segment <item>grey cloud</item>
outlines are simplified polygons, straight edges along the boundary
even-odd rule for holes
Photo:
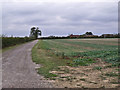
[[[43,35],[52,35],[50,34],[57,35],[66,35],[72,33],[83,33],[90,30],[95,32],[95,34],[110,33],[117,33],[117,9],[117,3],[97,3],[99,2],[93,3],[86,2],[82,3],[49,3],[51,2],[47,3],[43,2],[45,3],[5,3],[3,6],[3,33],[12,34],[16,35],[17,36],[21,36],[28,35],[29,33],[30,28],[33,26],[40,26],[40,30],[41,28],[43,31]],[[16,29],[17,27],[17,31]]]

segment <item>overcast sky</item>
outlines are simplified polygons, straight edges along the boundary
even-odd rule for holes
[[[56,35],[61,36],[61,35],[78,34],[83,34],[88,31],[90,31],[97,35],[100,35],[104,33],[118,33],[118,8],[118,2],[95,2],[95,0],[92,2],[73,2],[75,1],[67,2],[51,2],[47,0],[46,2],[38,2],[33,0],[32,2],[18,2],[17,0],[13,0],[10,2],[11,1],[7,2],[7,1],[2,4],[2,30],[3,34],[17,36],[29,36],[31,26],[37,26],[42,31],[42,35],[45,36]]]

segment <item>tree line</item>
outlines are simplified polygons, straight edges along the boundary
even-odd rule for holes
[[[0,36],[0,40],[2,41],[2,47],[0,44],[0,48],[4,48],[15,45],[27,42],[37,39],[38,39],[39,34],[41,36],[42,33],[41,30],[40,31],[38,27],[33,27],[30,29],[30,33],[29,37],[25,36],[26,37],[12,37],[14,36],[8,37],[5,35]]]

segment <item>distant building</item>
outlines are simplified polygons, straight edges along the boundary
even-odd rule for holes
[[[115,36],[112,34],[103,34],[100,36],[106,38],[113,37]]]
[[[68,36],[71,38],[87,38],[98,37],[97,35],[85,35],[87,34],[79,35],[74,35],[72,34]]]
[[[86,37],[88,38],[91,37],[89,38],[94,37],[98,37],[98,35],[85,35],[82,37]]]
[[[79,35],[74,35],[72,34],[68,36],[71,38],[79,38],[81,36]]]

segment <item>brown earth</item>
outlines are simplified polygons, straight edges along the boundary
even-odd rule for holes
[[[52,78],[53,79],[52,81],[57,85],[55,86],[70,88],[114,88],[118,86],[119,85],[118,82],[118,76],[106,76],[106,74],[110,73],[114,73],[118,74],[118,68],[110,68],[105,66],[109,66],[112,64],[108,64],[100,60],[98,60],[98,62],[94,64],[92,64],[89,66],[82,66],[76,67],[64,66],[60,66],[58,71],[51,71],[49,72],[57,75],[59,76]],[[95,69],[95,67],[99,67],[103,68],[99,70],[97,69]]]

